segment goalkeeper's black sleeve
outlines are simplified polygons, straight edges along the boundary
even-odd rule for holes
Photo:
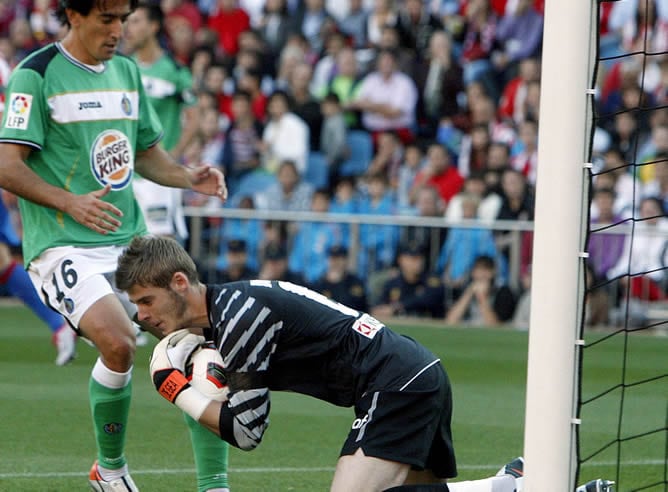
[[[246,451],[250,451],[258,446],[269,423],[268,416],[270,408],[269,392],[267,388],[235,392],[231,394],[228,401],[223,404],[219,418],[219,427],[221,438],[236,447]]]

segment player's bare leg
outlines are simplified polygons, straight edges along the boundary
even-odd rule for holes
[[[404,483],[409,471],[410,466],[406,464],[390,461],[364,455],[364,451],[360,448],[354,454],[340,457],[338,460],[330,492],[381,491]]]

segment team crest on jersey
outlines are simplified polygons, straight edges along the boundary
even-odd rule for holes
[[[362,316],[355,321],[352,327],[353,330],[370,339],[373,339],[376,335],[385,325],[373,317],[367,314],[363,314]]]
[[[8,114],[5,123],[6,128],[22,130],[27,130],[32,106],[33,95],[23,93],[12,93],[9,99],[9,103],[7,109]]]
[[[106,130],[99,134],[95,140],[91,150],[91,169],[96,179],[102,186],[111,185],[113,190],[119,190],[125,188],[130,182],[132,178],[134,165],[133,155],[133,149],[127,136],[120,131],[111,129]]]
[[[121,102],[121,108],[124,113],[129,116],[132,114],[132,105],[130,100],[125,93],[123,96]]]

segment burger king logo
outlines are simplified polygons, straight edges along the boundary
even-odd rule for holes
[[[119,131],[110,129],[104,131],[98,135],[93,144],[90,155],[92,172],[96,179],[102,186],[111,185],[113,190],[119,190],[125,188],[131,181],[134,167],[133,150],[129,140],[126,135]]]

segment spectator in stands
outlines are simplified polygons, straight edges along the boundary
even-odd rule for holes
[[[344,246],[336,245],[329,248],[327,254],[327,268],[324,274],[312,284],[311,288],[316,291],[338,302],[357,310],[366,312],[368,307],[367,303],[366,290],[364,283],[360,278],[348,270],[348,249]]]
[[[262,38],[267,45],[269,53],[274,57],[278,56],[287,39],[290,30],[292,26],[291,20],[286,0],[266,0],[262,9],[262,13],[260,19],[257,29]]]
[[[398,182],[398,176],[403,158],[404,149],[399,135],[393,131],[383,131],[378,133],[376,149],[375,153],[367,168],[366,175],[383,174],[387,177],[390,188],[396,189]]]
[[[260,191],[256,196],[257,206],[262,209],[288,211],[309,211],[313,190],[312,186],[301,179],[300,175],[295,163],[289,160],[283,160],[280,165],[277,174],[277,182],[270,185],[267,189]]]
[[[346,34],[351,39],[352,47],[356,49],[366,48],[367,44],[367,22],[368,16],[363,0],[348,0],[348,11],[339,24],[342,32]]]
[[[476,259],[480,256],[489,256],[493,258],[497,258],[497,250],[493,234],[491,230],[479,227],[451,227],[448,231],[447,238],[441,249],[437,267],[437,271],[441,276],[448,291],[448,299],[456,299],[469,281],[472,268]],[[463,220],[476,220],[480,202],[480,196],[470,193],[466,193],[461,197]]]
[[[307,40],[314,52],[320,53],[323,48],[323,41],[321,37],[321,31],[326,23],[333,19],[325,7],[325,0],[304,0],[294,19],[294,26]]]
[[[513,121],[516,125],[520,123],[526,118],[525,103],[528,96],[529,87],[530,83],[540,81],[540,64],[537,58],[528,57],[519,62],[519,71],[518,76],[509,81],[504,87],[499,104],[498,114],[503,119]]]
[[[327,36],[325,43],[325,51],[314,67],[310,90],[311,94],[320,99],[329,92],[328,87],[331,80],[338,71],[337,62],[338,55],[346,46],[346,42],[345,35],[339,31],[335,31]]]
[[[398,231],[396,226],[377,224],[361,224],[359,229],[360,237],[360,248],[358,262],[358,271],[361,277],[365,277],[372,272],[390,267],[395,259]],[[395,211],[395,206],[391,192],[388,186],[387,177],[383,174],[374,174],[367,177],[367,194],[360,200],[358,209],[360,214],[377,215],[393,215]]]
[[[627,217],[631,215],[634,207],[634,200],[637,192],[635,178],[630,172],[630,168],[624,160],[623,156],[620,150],[614,147],[612,147],[603,153],[604,160],[603,165],[603,169],[593,177],[593,185],[595,189],[602,188],[611,188],[615,191],[616,199],[615,198],[614,212],[621,217]],[[593,216],[597,215],[596,204],[594,203],[591,210]]]
[[[263,163],[263,167],[267,172],[276,173],[281,161],[291,160],[300,176],[307,170],[306,169],[309,146],[309,128],[303,120],[290,111],[290,102],[288,94],[283,91],[276,91],[269,97],[267,108],[269,118],[263,133],[262,141],[260,145]]]
[[[259,269],[260,246],[264,238],[264,229],[262,221],[251,218],[247,219],[243,218],[225,218],[219,230],[220,243],[221,247],[219,254],[218,268],[225,268],[224,258],[226,241],[235,240],[243,241],[247,255],[246,262],[249,268],[255,271]],[[252,210],[256,208],[252,196],[241,196],[237,205],[238,209],[247,210]]]
[[[215,278],[209,281],[213,283],[222,283],[255,279],[258,275],[258,271],[251,269],[248,265],[248,254],[245,240],[240,239],[233,239],[226,242],[225,253],[225,260],[223,265],[218,265]]]
[[[410,225],[401,227],[399,239],[400,244],[405,244],[412,243],[417,245],[423,250],[426,257],[426,266],[428,271],[435,271],[436,269],[439,251],[446,238],[447,230],[445,227],[436,227],[420,225]],[[424,185],[417,190],[414,215],[418,218],[435,218],[443,216],[444,208],[443,201],[435,188],[429,185]]]
[[[452,41],[448,33],[438,29],[432,33],[429,41],[427,57],[416,64],[412,74],[417,86],[419,96],[417,108],[417,117],[424,135],[430,137],[434,136],[439,123],[442,118],[451,118],[459,112],[458,97],[464,90],[462,69],[457,62],[452,52]]]
[[[382,319],[392,316],[401,315],[438,318],[442,318],[445,312],[443,284],[437,276],[425,270],[425,253],[417,244],[409,243],[401,246],[397,260],[399,269],[397,273],[388,280],[383,287],[380,304],[372,307],[371,314],[375,317]]]
[[[412,140],[415,121],[415,109],[417,102],[417,90],[414,83],[409,76],[397,70],[396,59],[396,54],[388,49],[379,53],[377,60],[377,70],[366,76],[362,81],[356,98],[349,105],[349,109],[362,110],[362,125],[375,136],[380,131],[394,130],[405,143]]]
[[[358,196],[355,182],[355,178],[348,176],[342,176],[334,184],[334,194],[330,206],[330,213],[351,214],[358,213]],[[350,225],[346,223],[340,223],[341,239],[341,244],[350,248]]]
[[[438,17],[429,12],[427,4],[421,0],[406,0],[403,4],[399,12],[398,25],[399,30],[402,34],[402,44],[410,50],[418,58],[422,57],[426,51],[433,33],[443,29],[443,25]]]
[[[480,81],[488,93],[494,94],[496,90],[492,74],[491,54],[494,47],[496,29],[498,18],[490,7],[489,0],[471,0],[466,3],[464,18],[464,27],[461,40],[462,46],[461,60],[462,58],[464,84],[468,86],[471,82]]]
[[[309,135],[309,151],[318,151],[320,147],[320,141],[323,117],[322,116],[319,101],[312,96],[310,90],[312,79],[313,71],[310,65],[306,63],[298,63],[290,75],[288,87],[288,91],[291,98],[291,111],[305,122],[308,127]]]
[[[332,92],[338,96],[344,111],[346,122],[349,128],[358,128],[360,124],[358,112],[354,110],[349,109],[350,102],[357,98],[361,80],[358,71],[358,65],[354,50],[346,47],[341,50],[338,55],[336,61],[336,68],[337,72],[328,84],[328,92]],[[319,97],[323,97],[325,94],[315,94]]]
[[[414,181],[423,164],[424,154],[421,147],[418,143],[414,142],[405,146],[403,160],[399,168],[397,186],[397,206],[400,213],[412,214],[415,208],[416,196],[411,196],[410,192]]]
[[[210,108],[204,110],[199,116],[199,131],[203,138],[202,161],[217,167],[221,166],[221,160],[225,135],[221,128],[221,118],[219,113],[216,109]]]
[[[527,182],[527,180],[523,173],[514,169],[508,169],[503,173],[501,184],[502,196],[502,203],[497,216],[497,220],[533,220],[534,214],[534,197],[533,188]]]
[[[493,257],[487,256],[480,256],[475,260],[471,273],[471,281],[449,309],[445,319],[447,324],[457,324],[463,321],[473,325],[494,326],[508,322],[512,319],[516,305],[515,295],[509,287],[505,285],[497,286],[496,281],[496,265]]]
[[[229,192],[233,195],[240,179],[247,174],[257,169],[260,165],[259,143],[262,137],[263,127],[255,118],[251,106],[251,96],[247,91],[237,90],[234,94],[232,100],[232,109],[233,119],[225,134],[221,162],[224,168]]]
[[[660,152],[655,157],[656,163],[648,167],[653,167],[653,179],[647,183],[643,188],[643,196],[656,196],[662,203],[664,210],[668,210],[668,153]]]
[[[208,18],[207,24],[208,28],[215,32],[218,38],[218,46],[221,53],[228,59],[233,59],[237,53],[239,48],[238,39],[240,33],[250,28],[250,17],[243,9],[238,6],[237,0],[217,0],[216,7]]]
[[[289,256],[289,267],[291,271],[298,273],[305,279],[307,283],[312,283],[324,273],[326,266],[326,259],[327,251],[330,246],[341,242],[341,235],[338,225],[329,222],[301,221],[296,226],[296,233],[292,240],[292,245]],[[330,198],[329,193],[323,189],[319,189],[312,194],[310,211],[316,213],[325,213],[329,212]]]
[[[255,70],[246,70],[240,75],[237,86],[239,90],[243,90],[249,94],[251,98],[251,106],[253,114],[257,121],[264,124],[266,120],[267,114],[268,97],[262,92],[262,77],[261,73]]]
[[[665,287],[666,283],[666,266],[668,246],[668,219],[660,201],[655,197],[647,197],[642,200],[640,206],[640,221],[636,225],[632,234],[627,236],[624,245],[624,250],[617,264],[607,272],[608,279],[619,279],[621,286],[628,289],[631,297],[643,301],[657,301],[666,299]]]
[[[203,25],[203,21],[202,16],[195,4],[186,0],[161,0],[160,5],[164,13],[166,18],[165,22],[168,34],[171,33],[173,24],[182,20],[185,20],[188,24],[193,32],[198,32]]]
[[[470,174],[465,180],[461,192],[454,196],[448,204],[445,212],[445,216],[447,220],[457,221],[464,218],[463,199],[469,194],[478,196],[480,200],[477,213],[477,218],[490,223],[496,220],[501,204],[501,197],[494,191],[489,189],[485,180],[483,173],[479,172]]]
[[[497,25],[495,36],[496,42],[500,49],[493,52],[492,59],[495,70],[501,74],[502,87],[517,74],[519,62],[526,58],[539,56],[542,43],[543,25],[543,15],[536,10],[533,5],[533,0],[517,0],[514,10],[506,12]]]
[[[614,126],[610,133],[612,138],[611,146],[620,150],[624,162],[629,163],[636,161],[636,152],[639,146],[639,143],[642,137],[636,117],[632,112],[625,111],[615,114],[614,119]]]
[[[225,113],[229,104],[229,97],[225,92],[225,88],[229,83],[228,72],[225,66],[218,61],[214,61],[205,69],[202,85],[202,89],[215,95],[218,104],[217,108],[220,113]]]
[[[304,285],[304,280],[300,275],[290,271],[288,267],[288,260],[287,253],[284,246],[274,243],[270,243],[265,248],[260,270],[257,277],[262,280],[274,280],[291,282],[300,285]]]
[[[325,158],[328,168],[328,182],[331,186],[339,179],[341,166],[345,160],[349,155],[349,150],[347,146],[347,127],[341,105],[338,96],[334,93],[329,93],[320,104],[323,121],[319,149]]]
[[[372,9],[367,16],[366,33],[366,37],[368,44],[372,46],[380,44],[381,36],[383,27],[388,26],[396,26],[398,23],[398,14],[393,0],[374,0]]]
[[[538,122],[530,119],[526,119],[519,124],[518,139],[516,146],[516,151],[511,160],[512,167],[521,172],[527,179],[530,184],[535,185],[537,176],[538,154]]]
[[[499,193],[501,192],[501,177],[504,171],[511,167],[510,154],[510,148],[508,144],[501,142],[492,141],[489,147],[487,165],[484,174],[485,181],[489,190]]]
[[[608,226],[621,223],[623,219],[614,212],[615,194],[614,190],[610,188],[599,188],[594,191],[592,201],[596,206],[596,215],[592,215],[588,248],[589,255],[588,262],[591,266],[596,279],[605,279],[609,270],[617,264],[624,248],[625,236],[621,234],[604,234]]]
[[[446,205],[460,190],[464,180],[453,164],[451,156],[443,146],[438,144],[433,144],[429,146],[427,153],[427,158],[424,165],[417,175],[414,182],[411,193],[414,197],[419,188],[425,184],[433,186],[439,191],[439,194]]]
[[[488,125],[484,124],[476,124],[471,130],[469,134],[463,136],[461,143],[457,164],[458,171],[464,178],[473,173],[483,171],[487,166],[489,148],[491,144]]]

